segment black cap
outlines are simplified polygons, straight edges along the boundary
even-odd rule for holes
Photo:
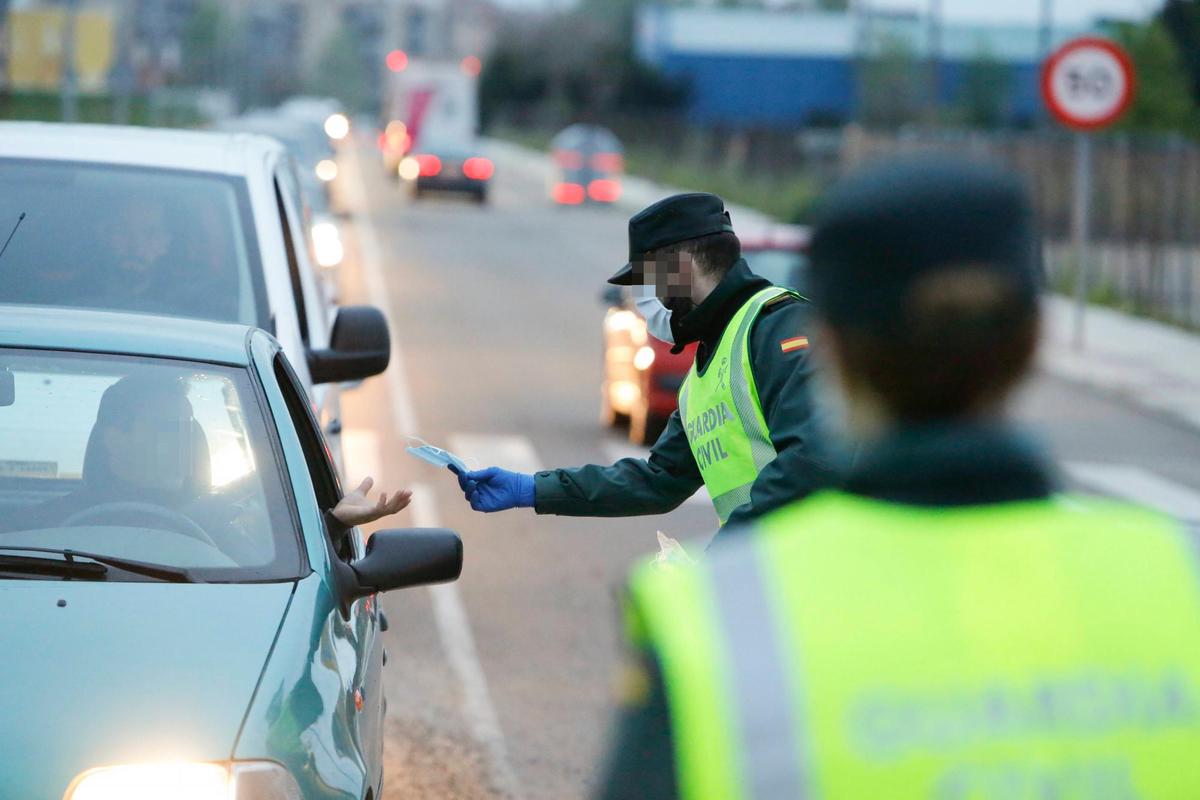
[[[715,233],[733,231],[729,214],[718,196],[707,193],[687,193],[667,197],[649,206],[630,218],[628,228],[629,262],[607,281],[617,285],[633,285],[642,283],[641,275],[635,274],[633,264],[646,253],[663,247]]]
[[[836,187],[819,208],[810,250],[812,298],[820,313],[832,323],[880,332],[895,331],[905,325],[906,295],[919,278],[933,272],[958,269],[983,269],[1003,279],[1019,301],[1034,307],[1040,283],[1040,251],[1033,212],[1023,187],[1016,177],[995,167],[958,159],[921,157],[864,170]]]

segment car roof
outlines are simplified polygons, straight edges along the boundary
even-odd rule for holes
[[[247,325],[144,314],[55,307],[0,304],[0,347],[44,349],[171,358],[243,366],[249,365],[247,338],[254,329]]]
[[[283,146],[270,137],[254,134],[73,123],[3,122],[0,126],[0,158],[28,158],[179,169],[234,175],[246,175],[251,161],[261,158],[264,153],[283,151]]]

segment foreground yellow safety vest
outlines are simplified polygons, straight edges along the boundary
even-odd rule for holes
[[[964,799],[977,800],[1200,798],[1200,589],[1194,533],[1155,513],[1115,503],[1062,499],[981,507],[925,509],[824,492],[763,518],[756,532],[694,567],[658,574],[647,564],[634,573],[627,610],[631,637],[653,647],[661,663],[671,711],[680,791],[683,798]]]
[[[750,362],[750,331],[760,311],[770,302],[785,294],[798,295],[785,289],[770,287],[753,295],[730,320],[704,373],[700,375],[694,362],[680,389],[678,398],[680,415],[693,456],[722,526],[736,508],[750,501],[751,488],[760,471],[777,456],[761,406]]]

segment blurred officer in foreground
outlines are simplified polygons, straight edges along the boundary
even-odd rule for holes
[[[743,523],[821,486],[832,476],[818,440],[808,381],[808,304],[794,292],[774,286],[750,271],[720,197],[696,192],[668,197],[637,213],[629,222],[629,262],[608,282],[635,287],[645,295],[636,302],[653,336],[681,347],[699,341],[695,362],[680,391],[679,404],[647,459],[625,458],[610,466],[592,465],[523,475],[494,467],[460,474],[459,482],[473,509],[488,512],[531,506],[540,514],[603,517],[669,513],[705,484],[712,499],[721,525]]]
[[[812,276],[821,339],[842,390],[847,431],[864,445],[841,490],[822,492],[759,519],[749,533],[716,545],[699,567],[634,571],[629,587],[626,622],[640,657],[629,675],[618,743],[601,796],[608,798],[1196,798],[1200,790],[1200,579],[1195,536],[1169,518],[1121,503],[1055,496],[1048,462],[1004,422],[1004,401],[1032,364],[1038,330],[1036,233],[1025,194],[1013,180],[991,169],[943,160],[914,162],[869,171],[841,186],[824,206],[812,245]]]

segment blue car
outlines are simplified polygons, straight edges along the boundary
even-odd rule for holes
[[[61,800],[378,798],[382,782],[383,701],[380,591],[456,579],[461,568],[462,544],[447,530],[383,530],[367,540],[328,513],[342,493],[308,400],[275,339],[262,330],[239,325],[105,312],[0,305],[0,640],[5,654],[0,703],[0,796],[25,800]],[[312,354],[333,372],[387,364],[386,325],[376,311],[338,318],[329,349]]]

